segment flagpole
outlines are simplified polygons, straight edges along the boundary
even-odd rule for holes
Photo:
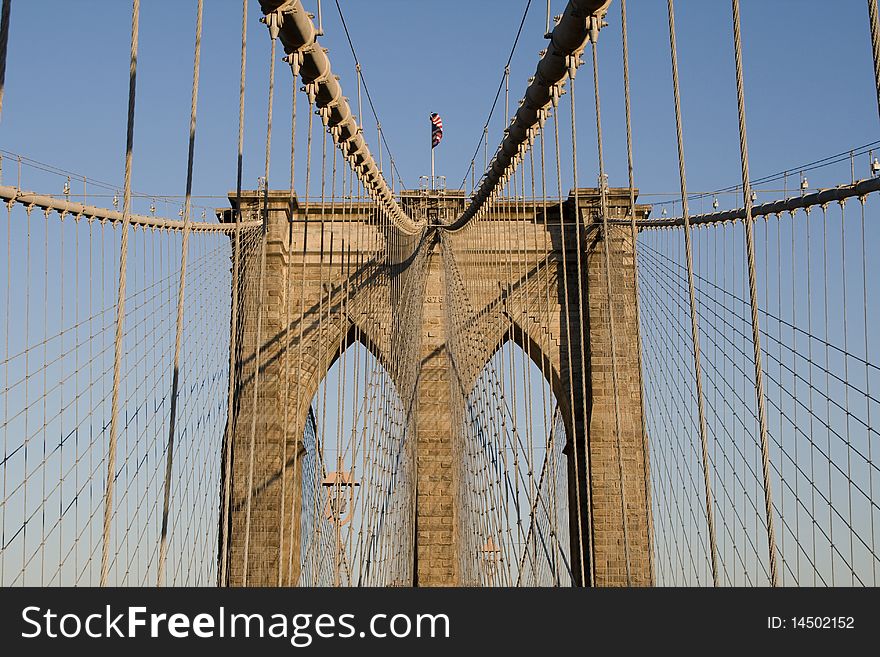
[[[435,165],[434,154],[433,137],[432,135],[431,152],[431,189],[434,190],[435,188]]]

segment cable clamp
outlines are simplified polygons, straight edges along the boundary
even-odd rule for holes
[[[310,104],[315,105],[318,88],[318,83],[313,81],[304,85],[303,89],[307,95],[309,99]]]
[[[599,13],[591,15],[587,19],[587,26],[589,34],[589,40],[596,45],[598,43],[599,33],[602,28],[608,26],[608,24]]]
[[[261,17],[260,22],[266,24],[269,30],[270,35],[273,40],[277,39],[284,21],[283,13],[280,9]]]
[[[575,78],[578,68],[584,63],[580,58],[579,54],[573,53],[566,58],[566,62],[568,70],[568,74],[571,79]]]
[[[303,59],[303,53],[300,51],[296,51],[286,55],[282,58],[284,62],[288,63],[290,65],[292,73],[295,77],[299,75]]]

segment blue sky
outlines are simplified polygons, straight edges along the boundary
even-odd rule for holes
[[[456,187],[465,176],[527,0],[428,3],[397,0],[374,2],[340,0],[371,92],[404,182],[411,187],[430,169],[427,113],[439,111],[445,122],[445,139],[437,151],[437,172]],[[125,130],[130,2],[120,0],[14,2],[6,92],[0,135],[1,148],[94,178],[121,184]],[[866,7],[862,1],[836,2],[832,12],[819,0],[744,1],[743,14],[750,145],[754,177],[775,172],[876,140],[878,132]],[[195,8],[196,1],[152,0],[142,6],[134,181],[136,191],[176,196],[184,191]],[[735,184],[739,176],[729,2],[678,1],[677,12],[689,185],[691,190],[711,190]],[[631,0],[629,10],[637,183],[645,193],[675,192],[677,188],[665,1]],[[210,0],[205,3],[205,32],[194,189],[197,195],[222,195],[234,186],[241,3],[237,0]],[[614,2],[599,46],[607,165],[612,186],[626,184],[619,3]],[[265,133],[268,38],[255,0],[250,10],[245,187],[253,187],[262,170]],[[511,69],[511,105],[514,109],[544,45],[545,2],[534,0]],[[597,171],[589,57],[578,81],[581,186],[593,185]],[[325,0],[323,43],[350,99],[357,98],[353,62],[333,1]],[[277,95],[272,187],[287,188],[290,80],[285,66],[281,65]],[[491,152],[502,134],[503,97],[490,128]],[[365,108],[367,141],[377,153],[374,120]],[[553,14],[563,11],[565,0],[553,0]],[[866,163],[859,163],[858,178],[867,174]]]
[[[340,0],[368,85],[405,184],[413,188],[429,170],[429,112],[443,115],[446,136],[437,151],[437,170],[454,188],[464,178],[528,0],[485,0],[480,3]],[[795,188],[800,165],[878,140],[878,117],[866,8],[863,0],[847,0],[830,5],[826,0],[742,0],[750,145],[753,177],[790,169],[789,191]],[[121,187],[124,151],[131,2],[125,0],[14,2],[0,140],[1,149]],[[151,0],[142,4],[135,152],[134,189],[145,194],[178,196],[184,193],[196,0]],[[680,0],[676,4],[689,189],[695,193],[736,185],[740,176],[729,1]],[[648,202],[675,198],[678,183],[665,1],[629,0],[636,182]],[[198,205],[221,206],[235,183],[241,0],[206,0],[194,186]],[[614,2],[599,44],[606,161],[611,185],[627,184],[618,1]],[[252,189],[263,172],[269,40],[255,0],[251,0],[244,184]],[[515,108],[544,46],[544,1],[534,0],[511,66],[511,108]],[[578,80],[579,185],[593,186],[597,171],[589,54]],[[271,187],[288,187],[290,77],[281,64],[278,80]],[[356,105],[354,64],[332,0],[324,0],[325,46],[346,93]],[[22,188],[61,195],[64,177],[25,167]],[[850,182],[849,162],[808,174],[812,187]],[[34,297],[63,298],[66,287],[51,286],[48,263],[43,277],[26,275]],[[201,274],[223,287],[228,269],[223,251]],[[490,152],[494,152],[504,123],[502,98],[490,127]],[[780,288],[794,300],[805,285],[793,275]],[[865,326],[876,325],[875,295],[866,294]],[[368,112],[364,129],[374,154],[378,154],[374,120]],[[836,277],[822,297],[835,320]],[[111,191],[91,188],[90,201],[110,206]],[[15,168],[7,155],[3,163],[3,184],[14,184]],[[145,330],[153,305],[146,303],[133,331]],[[870,263],[861,281],[873,291],[877,263]],[[784,411],[789,403],[779,385],[768,392]],[[304,152],[297,151],[298,191],[303,193]],[[777,315],[796,318],[794,305],[778,301]],[[697,272],[708,272],[708,251],[697,251]],[[856,161],[856,178],[868,177],[867,157]],[[153,389],[168,390],[167,373],[158,372]],[[783,434],[785,424],[771,412],[771,431]],[[12,248],[14,266],[21,268],[22,249]],[[175,215],[177,207],[159,204],[159,214]],[[552,0],[553,13],[562,12],[566,0]],[[738,202],[733,194],[719,199],[725,207]],[[300,117],[306,116],[303,94],[298,94]],[[24,291],[6,282],[15,300]],[[328,409],[334,414],[332,373]],[[876,244],[876,231],[871,227],[866,244]],[[101,271],[110,297],[115,286]],[[762,199],[782,195],[762,188]],[[146,213],[149,195],[135,209]],[[168,314],[163,335],[170,341]],[[561,120],[569,120],[564,99]],[[29,321],[39,326],[39,310]]]

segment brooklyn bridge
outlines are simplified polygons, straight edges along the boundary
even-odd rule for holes
[[[688,190],[686,141],[701,106],[683,104],[675,2],[668,0],[652,30],[661,35],[670,85],[652,100],[673,115],[665,161],[679,188],[663,199],[640,192],[638,109],[629,67],[644,43],[627,32],[647,3],[594,0],[526,4],[514,43],[536,53],[521,78],[503,58],[490,117],[472,116],[478,142],[461,181],[403,168],[390,151],[396,125],[379,122],[383,102],[406,105],[424,118],[424,142],[407,148],[442,152],[443,124],[401,81],[394,101],[370,93],[358,51],[370,37],[344,15],[345,2],[268,0],[216,3],[192,0],[194,48],[182,195],[138,194],[139,131],[151,118],[139,94],[141,17],[159,8],[133,0],[124,59],[129,85],[100,92],[117,97],[127,130],[118,135],[119,185],[60,168],[71,154],[57,151],[50,162],[7,149],[20,93],[75,98],[81,91],[15,83],[17,34],[33,32],[22,3],[3,0],[0,33],[0,197],[5,203],[0,421],[0,586],[877,586],[880,561],[880,483],[878,323],[880,143],[842,143],[776,174],[749,153],[748,111],[766,101],[751,84],[748,47],[755,24],[741,16],[739,0],[722,3],[725,23],[711,27],[725,67],[716,74],[729,107],[730,125],[740,147],[716,153],[742,175],[710,192]],[[241,43],[224,42],[241,60],[235,71],[238,120],[222,128],[237,139],[211,205],[194,192],[201,125],[200,85],[216,73],[217,60],[201,53],[222,21],[240,30]],[[849,32],[873,46],[848,67],[864,72],[874,122],[880,115],[880,24],[876,0],[868,0]],[[247,98],[264,102],[258,141],[245,127]],[[247,152],[260,155],[260,181],[244,182]],[[49,43],[66,66],[101,67]],[[605,165],[613,147],[629,175],[615,180]],[[490,102],[495,88],[456,90]],[[796,102],[778,110],[779,121],[796,121]],[[17,144],[38,138],[16,127]],[[44,120],[63,121],[62,102]],[[369,79],[392,74],[374,66]]]

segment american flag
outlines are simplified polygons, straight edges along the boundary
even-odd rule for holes
[[[431,113],[430,118],[432,129],[431,136],[432,134],[432,148],[436,147],[442,139],[443,135],[443,124],[440,115],[435,112]]]

